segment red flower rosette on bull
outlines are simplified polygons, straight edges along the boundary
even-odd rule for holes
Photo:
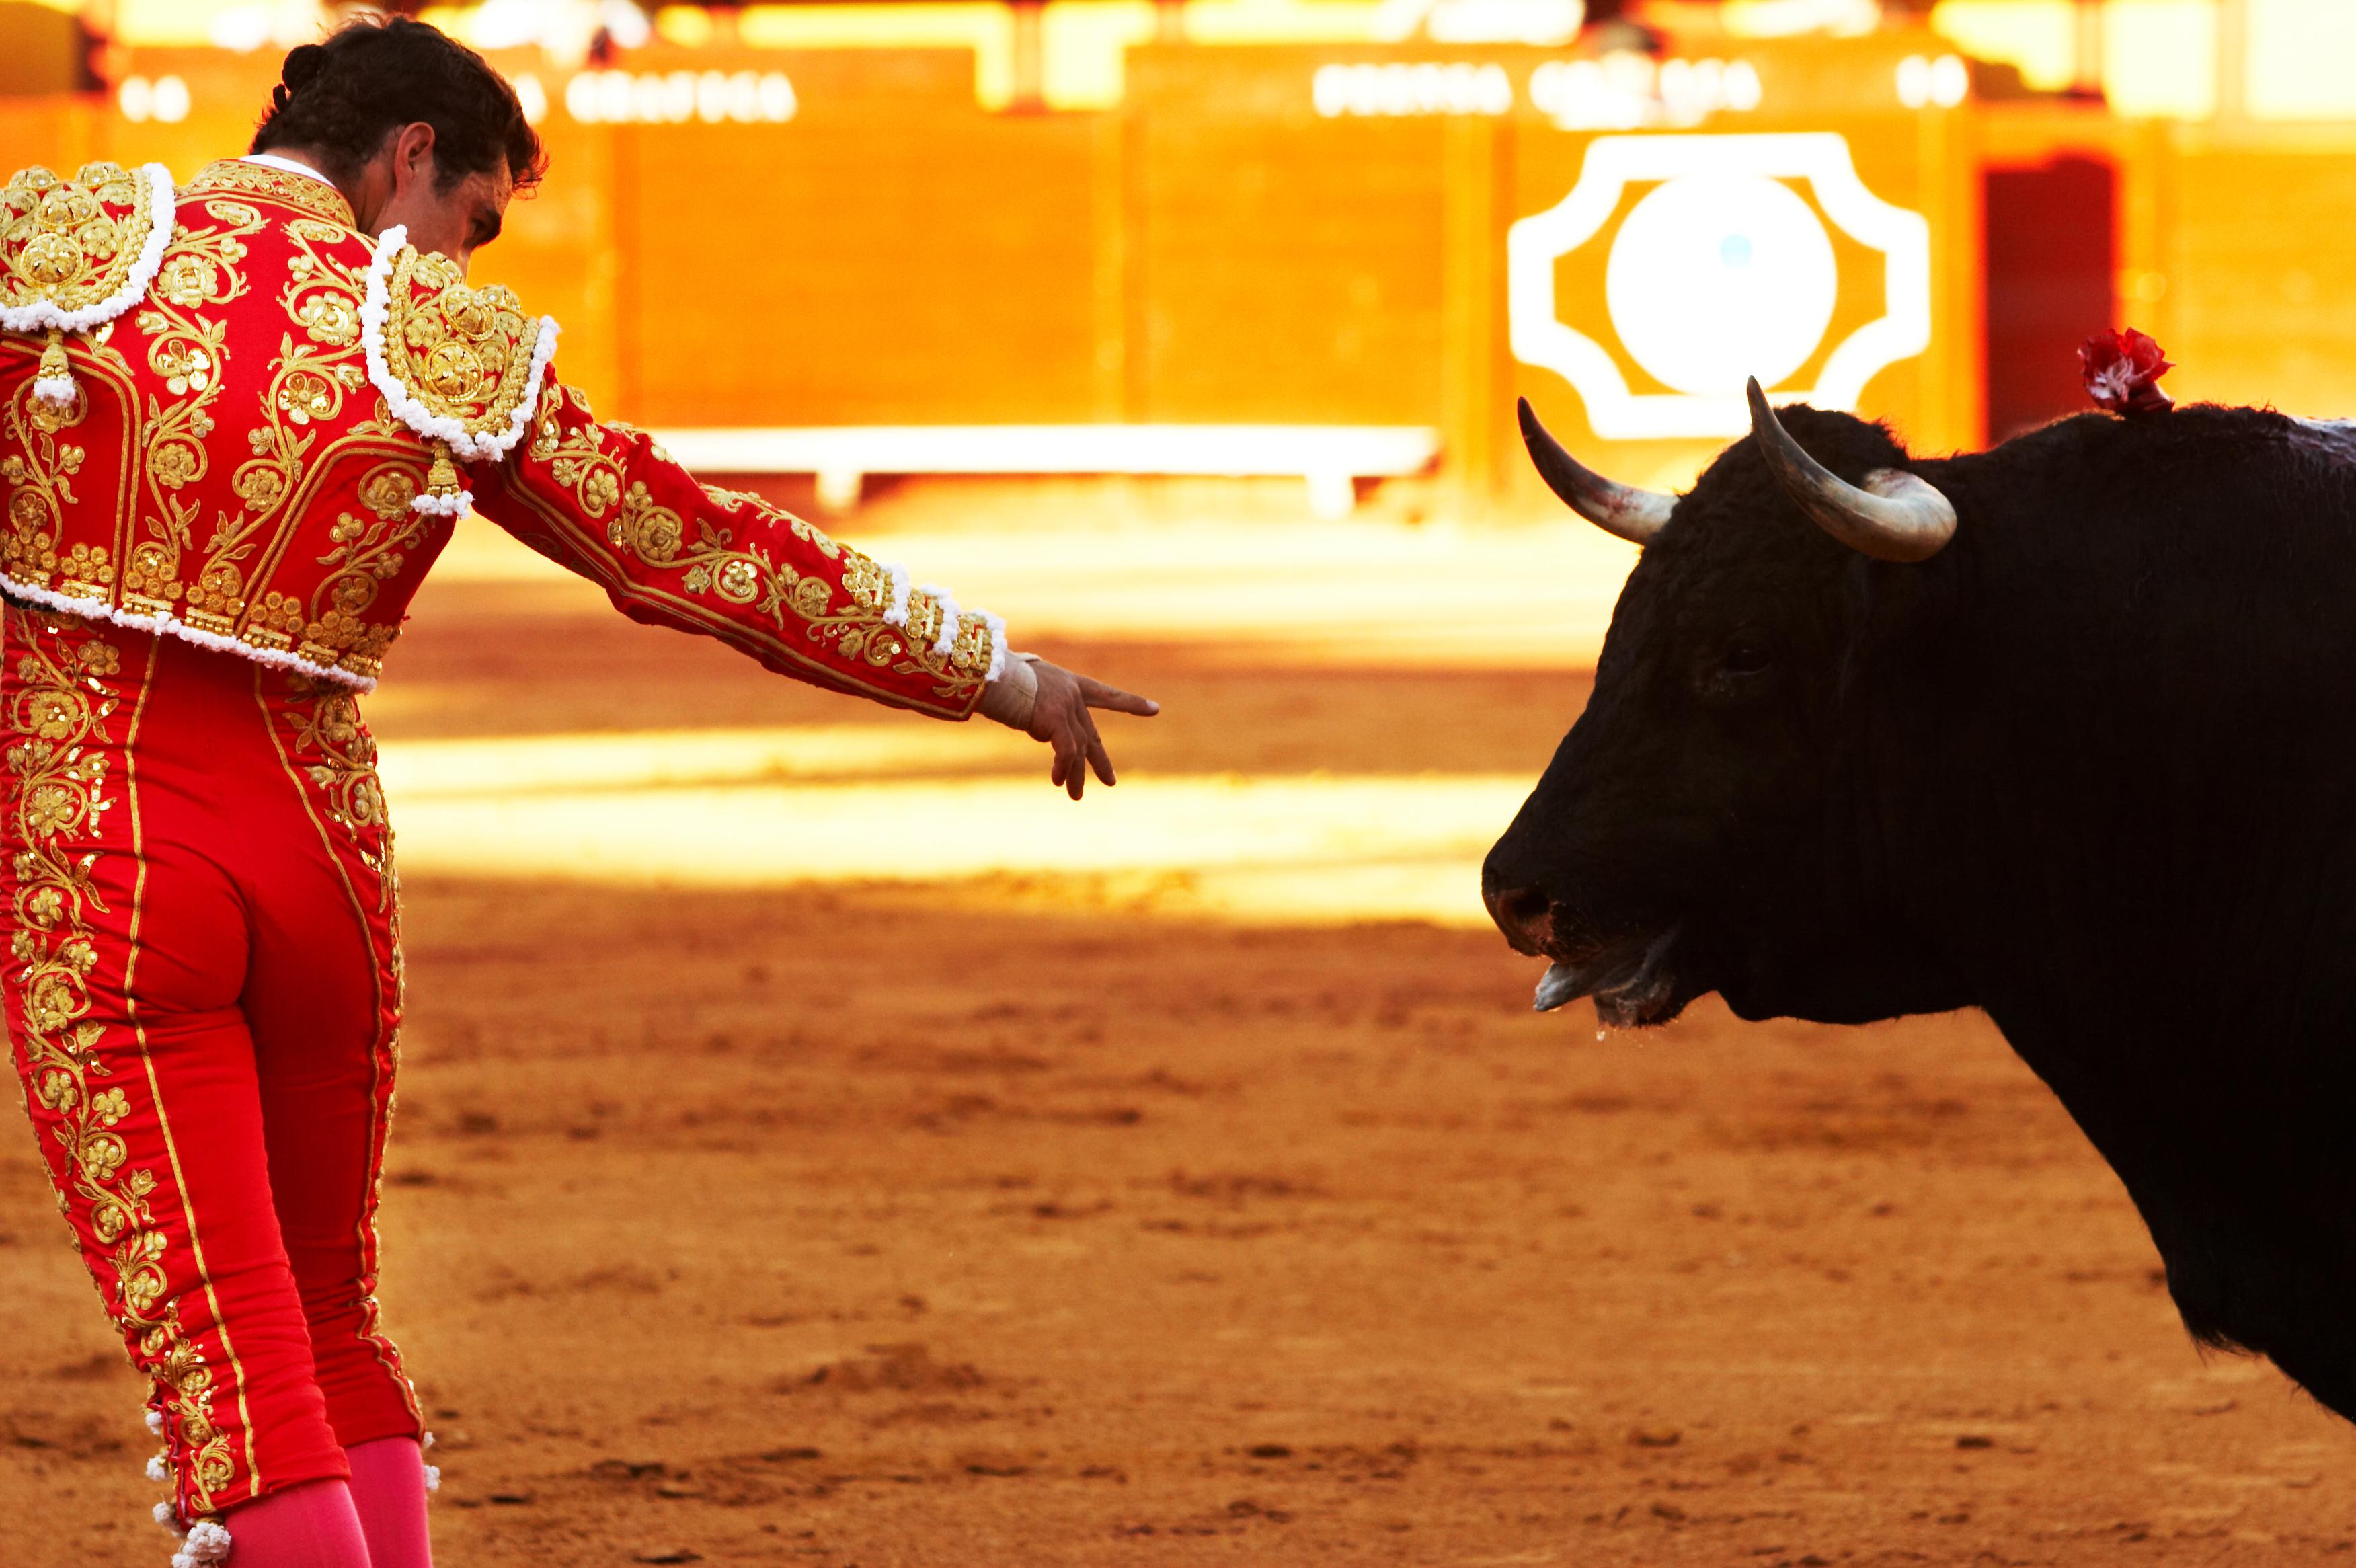
[[[2127,414],[2163,413],[2172,408],[2172,400],[2158,386],[2159,376],[2175,368],[2155,339],[2138,330],[2096,332],[2079,349],[2083,384],[2091,399],[2104,410]]]

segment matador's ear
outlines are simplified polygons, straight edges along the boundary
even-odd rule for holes
[[[499,460],[521,438],[537,402],[559,333],[552,317],[527,317],[517,296],[506,287],[471,288],[455,262],[408,245],[405,228],[394,226],[378,237],[361,310],[362,336],[370,379],[396,417],[434,446],[434,460],[424,491],[411,503],[421,513],[456,516],[472,503],[457,474],[455,461]]]

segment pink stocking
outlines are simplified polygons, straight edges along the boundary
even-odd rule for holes
[[[351,1492],[374,1568],[432,1568],[427,1520],[425,1466],[419,1441],[413,1438],[398,1436],[361,1443],[345,1450],[351,1468]]]
[[[308,1481],[227,1511],[221,1521],[230,1533],[234,1568],[373,1568],[351,1490],[342,1478]]]

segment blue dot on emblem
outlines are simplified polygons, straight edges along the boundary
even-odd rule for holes
[[[1723,238],[1719,248],[1721,262],[1729,268],[1739,269],[1747,266],[1753,255],[1753,244],[1746,235],[1738,233],[1727,235]]]

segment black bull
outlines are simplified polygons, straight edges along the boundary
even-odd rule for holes
[[[1540,1005],[1590,993],[1608,1020],[1653,1024],[1713,990],[1740,1015],[1852,1023],[1978,1005],[2045,1080],[2123,1180],[2156,1240],[2183,1322],[2202,1342],[2262,1351],[2335,1412],[2356,1416],[2356,435],[2259,410],[2199,407],[2148,417],[2078,416],[1977,454],[1915,460],[1879,424],[1800,407],[1777,423],[1754,398],[1760,425],[1672,504],[1588,475],[1524,413],[1535,456],[1566,501],[1647,544],[1617,605],[1589,703],[1483,868],[1488,907],[1518,950],[1552,958]],[[1947,538],[1909,559],[1872,559],[1827,513],[1867,486],[1888,494],[1911,474],[1945,499]],[[1794,436],[1831,475],[1782,456]]]

